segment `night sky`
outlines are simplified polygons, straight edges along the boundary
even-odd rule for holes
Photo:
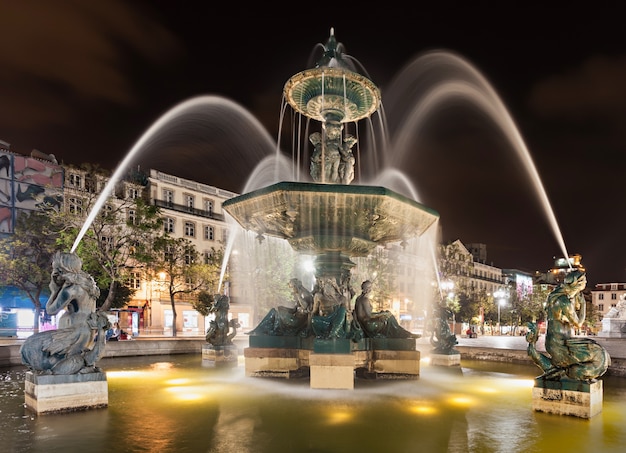
[[[442,50],[460,56],[480,72],[504,103],[533,160],[555,216],[568,253],[581,253],[590,284],[626,281],[625,209],[626,129],[626,41],[622,16],[616,8],[554,9],[510,1],[502,8],[468,8],[465,3],[439,2],[439,6],[394,7],[388,1],[369,8],[358,2],[289,4],[282,8],[250,7],[239,1],[216,8],[207,2],[139,1],[0,1],[3,36],[0,43],[0,140],[10,143],[12,152],[27,154],[36,148],[67,164],[96,163],[113,170],[151,125],[179,104],[199,96],[215,95],[236,103],[257,118],[274,140],[278,134],[282,88],[290,76],[307,68],[315,45],[327,41],[331,27],[349,55],[357,59],[381,90],[384,109],[387,95],[393,93],[395,77],[410,63],[426,52]],[[487,243],[488,261],[498,267],[546,271],[563,252],[514,147],[497,126],[468,102],[448,103],[430,116],[415,144],[415,156],[402,169],[417,188],[421,202],[440,213],[444,239]],[[236,143],[243,149],[225,156],[215,151],[229,139],[207,123],[209,116],[200,114],[148,148],[139,160],[142,165],[240,193],[259,156],[245,156],[246,143]]]

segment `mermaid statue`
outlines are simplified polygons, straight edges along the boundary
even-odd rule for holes
[[[562,283],[548,295],[545,307],[547,318],[547,328],[545,342],[546,354],[537,351],[536,344],[539,335],[536,323],[528,323],[529,331],[525,337],[528,343],[527,352],[532,359],[544,372],[539,378],[547,380],[555,380],[568,379],[580,381],[591,381],[603,375],[610,365],[610,357],[606,350],[598,343],[592,339],[583,337],[572,337],[572,330],[581,329],[585,320],[586,312],[585,301],[582,292],[587,282],[585,273],[579,270],[574,270],[567,275]]]

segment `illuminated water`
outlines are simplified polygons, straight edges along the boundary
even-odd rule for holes
[[[527,175],[531,186],[542,207],[545,217],[565,258],[569,255],[556,218],[543,184],[526,144],[517,126],[510,113],[493,87],[483,74],[470,62],[461,56],[449,51],[430,51],[411,61],[396,75],[387,92],[384,100],[386,112],[389,113],[388,122],[391,129],[392,143],[386,148],[390,151],[383,153],[384,167],[401,168],[411,159],[415,159],[415,152],[420,148],[419,138],[423,128],[435,111],[454,102],[458,104],[466,103],[481,110],[497,128],[497,133],[502,133],[513,148]]]
[[[552,452],[619,452],[626,443],[626,379],[604,377],[604,411],[590,420],[534,412],[531,407],[532,378],[537,375],[537,366],[465,361],[460,368],[433,367],[422,361],[420,378],[415,381],[376,381],[356,380],[354,391],[310,390],[308,380],[276,380],[245,377],[242,363],[235,369],[219,369],[203,366],[200,355],[180,355],[130,358],[106,359],[100,363],[107,373],[109,392],[109,408],[75,413],[32,417],[24,409],[23,371],[13,368],[0,371],[0,440],[5,452],[235,452],[239,453],[338,452]]]
[[[118,165],[94,204],[74,242],[70,251],[74,252],[97,215],[117,184],[133,165],[140,161],[141,154],[149,154],[148,162],[155,160],[151,152],[163,147],[167,149],[168,141],[175,143],[179,140],[177,153],[175,159],[181,160],[187,157],[186,148],[194,148],[190,143],[200,141],[202,149],[208,154],[207,150],[213,150],[217,145],[220,149],[210,159],[212,163],[219,162],[224,163],[222,171],[232,171],[232,166],[250,161],[255,162],[276,151],[276,144],[258,120],[247,110],[233,101],[220,96],[208,95],[195,97],[179,103],[156,120],[133,146]],[[199,158],[209,160],[209,155],[187,159],[187,165],[193,165]]]

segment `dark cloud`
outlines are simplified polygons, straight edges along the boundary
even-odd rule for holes
[[[592,117],[598,117],[607,121],[613,121],[616,114],[621,116],[626,114],[626,55],[618,56],[594,56],[587,59],[579,66],[570,68],[559,74],[552,75],[537,83],[533,88],[530,95],[529,103],[534,112],[543,117],[553,118],[562,117],[580,120]]]
[[[2,66],[0,73],[0,99],[12,108],[0,109],[0,124],[2,128],[30,129],[34,126],[68,124],[79,119],[81,112],[73,107],[73,103],[105,102],[123,105],[136,104],[135,88],[128,71],[132,58],[166,62],[175,54],[180,45],[175,36],[150,17],[143,15],[127,2],[112,0],[104,2],[85,2],[77,0],[65,0],[52,2],[44,1],[0,2],[0,9],[3,25],[3,37],[0,41],[0,59]]]

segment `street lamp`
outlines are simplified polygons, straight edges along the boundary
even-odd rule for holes
[[[447,291],[446,295],[448,299],[452,299],[454,296],[454,292],[453,294],[452,290],[454,286],[454,282],[450,281],[444,281],[440,283],[440,287],[443,291]],[[442,297],[443,299],[443,294]]]

